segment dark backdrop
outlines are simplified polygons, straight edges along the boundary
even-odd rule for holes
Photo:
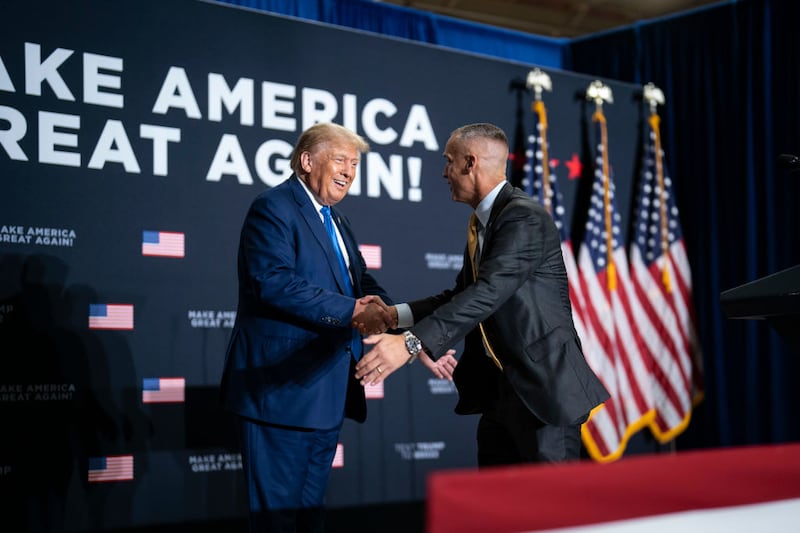
[[[4,7],[0,37],[0,403],[0,468],[4,529],[37,531],[62,528],[72,531],[206,521],[244,516],[245,507],[240,460],[229,417],[218,410],[217,387],[236,303],[235,259],[239,229],[250,200],[261,190],[285,179],[288,152],[302,129],[318,118],[339,121],[364,135],[373,146],[342,209],[350,217],[362,245],[378,246],[381,260],[373,271],[398,301],[419,297],[452,285],[461,260],[469,207],[451,202],[441,173],[443,145],[455,126],[489,120],[513,134],[521,117],[523,130],[531,128],[530,93],[519,96],[512,87],[532,69],[530,64],[497,60],[217,4],[184,0],[171,2],[10,3]],[[475,467],[474,418],[454,416],[455,390],[417,365],[396,374],[369,401],[369,419],[363,426],[347,422],[341,435],[342,461],[333,472],[328,497],[330,508],[422,500],[427,474],[434,469]],[[594,108],[583,96],[592,78],[551,69],[554,91],[545,95],[551,121],[550,142],[569,216],[582,181],[567,173],[566,160],[591,161],[588,121]],[[642,109],[634,85],[608,81],[617,103],[606,106],[619,209],[628,216]],[[145,231],[183,233],[183,257],[145,256],[142,248]],[[120,330],[89,328],[90,305],[120,305],[133,313]],[[183,402],[146,403],[145,384],[165,378],[184,379]],[[101,458],[122,462],[121,480],[89,481]]]

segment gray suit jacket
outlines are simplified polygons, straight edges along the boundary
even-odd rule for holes
[[[453,378],[460,394],[456,412],[462,415],[483,412],[488,403],[489,383],[486,373],[496,371],[483,346],[478,324],[482,322],[491,345],[502,364],[505,376],[529,410],[546,424],[563,425],[583,422],[591,410],[609,398],[609,394],[586,362],[572,319],[567,278],[561,251],[559,233],[550,215],[536,202],[522,191],[506,184],[496,198],[484,235],[477,281],[473,281],[470,259],[465,250],[464,265],[457,278],[455,287],[441,294],[409,303],[417,324],[411,329],[436,359],[462,339],[466,342]]]

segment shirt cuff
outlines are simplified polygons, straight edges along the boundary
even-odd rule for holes
[[[395,305],[397,311],[398,317],[398,321],[397,328],[407,328],[413,326],[414,324],[413,314],[412,313],[410,307],[407,303],[400,303]]]

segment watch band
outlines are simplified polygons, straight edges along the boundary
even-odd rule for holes
[[[405,346],[410,356],[406,363],[406,364],[410,364],[414,362],[418,357],[419,353],[423,348],[421,341],[410,331],[405,331],[404,334],[405,342]]]

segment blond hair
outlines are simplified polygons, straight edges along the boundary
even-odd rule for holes
[[[313,152],[316,147],[331,142],[338,141],[356,147],[361,154],[369,151],[369,145],[361,136],[342,126],[332,123],[319,123],[310,127],[303,132],[297,142],[291,156],[290,165],[292,170],[298,175],[302,175],[302,169],[300,161],[301,154],[305,152]]]

